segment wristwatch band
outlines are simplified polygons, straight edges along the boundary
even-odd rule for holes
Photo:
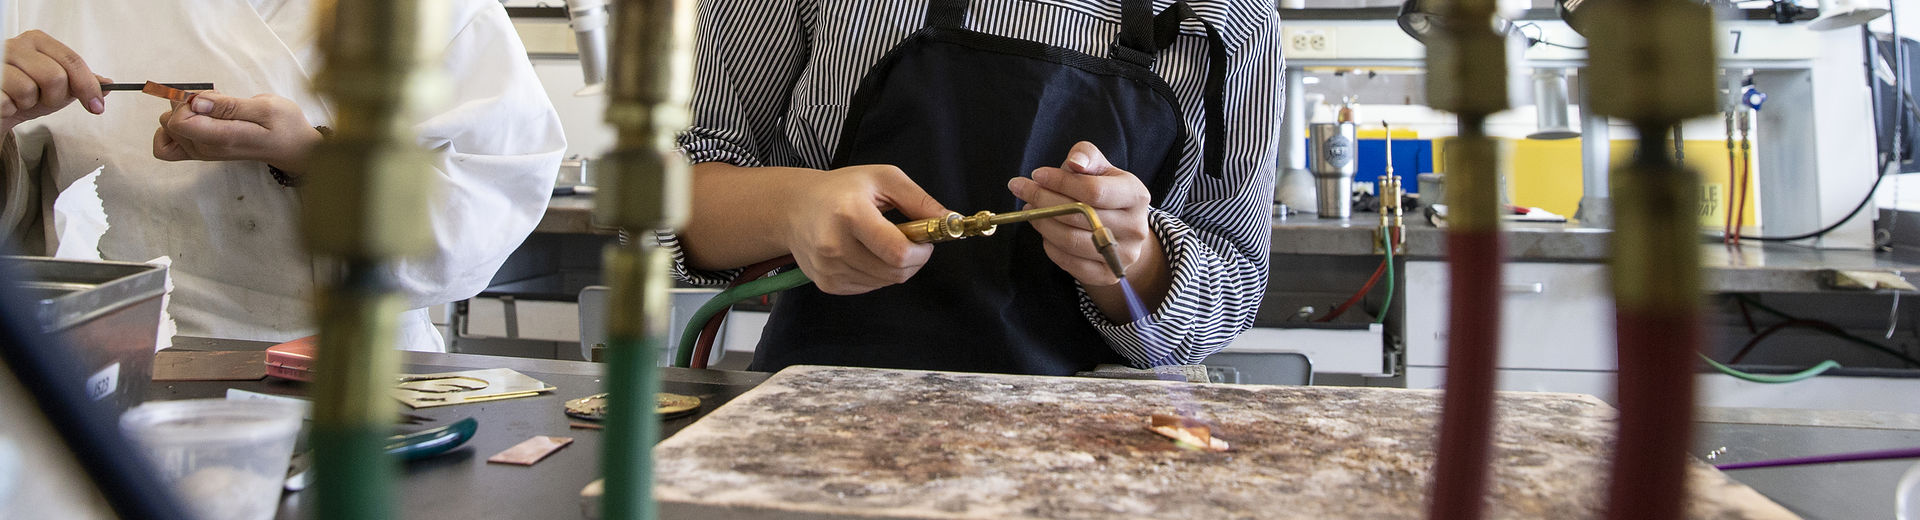
[[[285,187],[292,188],[297,188],[303,185],[304,181],[302,177],[291,173],[269,164],[268,167],[269,173],[275,182]],[[332,129],[324,125],[318,125],[313,128],[322,135],[323,140],[331,139],[334,134]]]

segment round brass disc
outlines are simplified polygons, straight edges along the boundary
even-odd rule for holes
[[[667,393],[659,393],[655,396],[657,400],[657,413],[666,418],[678,417],[690,414],[699,408],[701,401],[698,397]]]
[[[699,408],[701,401],[698,397],[667,393],[657,393],[656,398],[656,412],[666,418],[678,417],[691,413]],[[575,418],[591,420],[604,420],[607,394],[601,393],[565,402],[565,410],[567,415]]]

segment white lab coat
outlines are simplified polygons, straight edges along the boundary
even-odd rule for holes
[[[133,92],[116,92],[106,98],[106,115],[94,116],[75,103],[60,112],[16,127],[16,136],[29,167],[43,171],[42,181],[61,191],[97,167],[103,169],[97,183],[109,227],[99,241],[103,259],[139,262],[170,255],[175,286],[170,310],[183,335],[270,341],[289,340],[314,333],[309,303],[315,295],[316,263],[303,249],[297,223],[301,191],[277,185],[260,162],[164,162],[151,157],[152,136],[167,101]],[[455,0],[442,39],[445,90],[415,126],[419,144],[433,153],[431,211],[432,255],[397,262],[392,275],[412,309],[403,316],[398,347],[414,350],[444,350],[444,343],[423,308],[475,296],[542,217],[565,146],[561,126],[501,5],[493,0]],[[315,41],[313,0],[15,0],[6,19],[7,36],[38,28],[76,50],[97,73],[118,81],[213,82],[221,93],[244,97],[269,92],[296,101],[313,125],[328,124],[332,107],[310,91],[310,80],[322,65]]]

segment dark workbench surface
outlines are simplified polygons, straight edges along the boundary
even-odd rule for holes
[[[602,392],[602,365],[597,363],[437,353],[402,352],[403,370],[410,373],[429,373],[484,368],[511,368],[558,388],[543,396],[461,405],[402,411],[435,419],[432,424],[401,426],[409,431],[439,426],[471,415],[479,420],[479,431],[465,446],[445,455],[405,465],[400,501],[402,516],[411,519],[551,519],[582,518],[579,490],[599,477],[598,458],[601,452],[601,430],[571,429],[562,408],[564,401]],[[663,368],[664,391],[702,397],[702,406],[694,416],[665,421],[662,437],[672,434],[766,379],[767,374],[742,372]],[[148,400],[222,398],[228,388],[304,398],[309,390],[309,385],[270,377],[260,381],[155,383],[148,391]],[[486,458],[534,435],[573,437],[575,442],[532,467],[485,463]],[[189,338],[175,338],[175,350],[261,350],[271,343]],[[304,492],[285,495],[278,519],[306,518],[299,506]]]

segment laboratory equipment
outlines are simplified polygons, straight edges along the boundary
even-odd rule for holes
[[[1743,237],[1752,240],[1788,241],[1819,238],[1811,246],[1825,248],[1864,249],[1872,246],[1870,219],[1855,218],[1878,185],[1871,90],[1859,88],[1860,64],[1870,62],[1858,35],[1850,31],[1820,31],[1812,25],[1781,25],[1772,21],[1719,21],[1710,41],[1721,69],[1750,70],[1754,87],[1777,99],[1794,101],[1778,102],[1753,116],[1755,206],[1763,233]],[[1560,16],[1571,29],[1591,39],[1596,29],[1593,13],[1618,0],[1555,0]],[[1605,178],[1588,169],[1588,189],[1606,189]],[[1602,151],[1597,147],[1582,151],[1589,158]],[[1604,99],[1608,94],[1601,92],[1582,99]],[[1601,131],[1605,126],[1586,126]]]
[[[302,421],[300,407],[273,401],[234,401],[219,398],[152,402],[133,408],[121,417],[122,428],[140,445],[159,468],[162,478],[172,483],[176,491],[201,518],[209,520],[269,520],[277,510],[288,465]]]

